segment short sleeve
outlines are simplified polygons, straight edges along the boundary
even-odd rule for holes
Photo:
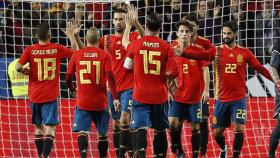
[[[18,62],[19,63],[23,65],[27,63],[28,61],[29,63],[30,57],[30,51],[31,53],[30,47],[26,47],[23,52],[23,53]]]
[[[275,68],[279,68],[280,66],[280,51],[279,46],[274,48],[273,49],[272,54],[270,62],[270,66],[274,67]]]

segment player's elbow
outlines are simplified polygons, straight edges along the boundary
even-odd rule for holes
[[[23,68],[23,65],[19,63],[17,63],[15,67],[15,69],[17,72],[21,72]]]
[[[131,58],[127,57],[125,60],[124,65],[122,65],[126,68],[125,69],[129,70],[133,69],[133,60]]]

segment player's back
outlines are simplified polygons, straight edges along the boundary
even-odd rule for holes
[[[153,36],[145,36],[140,39],[132,43],[128,48],[129,56],[134,62],[134,89],[133,98],[143,103],[150,104],[161,104],[167,100],[166,74],[166,65],[169,58],[173,58],[173,53],[170,45],[169,45],[164,41],[157,37]]]
[[[43,45],[37,44],[29,46],[25,49],[22,56],[19,61],[19,63],[24,64],[28,62],[30,67],[29,84],[29,96],[31,101],[38,103],[51,101],[57,98],[59,91],[58,92],[59,86],[59,81],[60,63],[61,59],[66,58],[70,58],[74,52],[72,50],[65,47],[59,44],[49,43]],[[46,93],[46,90],[51,90],[51,93]]]
[[[107,102],[106,74],[107,71],[111,71],[111,56],[107,52],[95,47],[85,47],[77,52],[73,57],[74,62],[71,60],[69,64],[69,70],[73,69],[73,64],[74,64],[76,69],[78,89],[77,94],[77,105],[81,107],[81,109],[90,110],[102,110],[106,108]]]

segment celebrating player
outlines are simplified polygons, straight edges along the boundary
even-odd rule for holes
[[[227,147],[225,143],[225,138],[223,134],[225,129],[231,125],[231,119],[234,124],[234,135],[235,135],[233,147],[233,158],[239,157],[242,147],[244,139],[244,127],[246,120],[246,89],[245,80],[246,64],[253,68],[269,79],[272,80],[268,70],[262,66],[251,51],[236,44],[237,31],[238,27],[237,23],[234,21],[230,21],[223,24],[222,32],[224,44],[217,47],[213,47],[205,53],[197,52],[193,52],[185,50],[183,51],[178,48],[175,52],[176,55],[181,56],[188,58],[199,59],[214,60],[215,88],[215,104],[213,120],[213,124],[215,139],[221,149],[220,157],[222,158],[226,157],[227,151]]]
[[[136,149],[139,157],[142,158],[146,157],[147,138],[146,137],[148,128],[150,127],[154,129],[154,142],[153,140],[154,157],[162,158],[166,157],[167,145],[166,128],[169,128],[169,124],[166,112],[168,95],[168,91],[166,85],[166,79],[172,79],[178,75],[178,69],[173,54],[172,47],[158,37],[162,23],[161,18],[159,14],[153,13],[147,16],[146,27],[146,36],[128,45],[128,56],[125,61],[124,65],[128,70],[133,69],[134,79],[132,113],[132,118],[131,127],[136,130]],[[123,38],[128,42],[128,35],[129,31],[126,30]],[[168,64],[170,71],[165,71]],[[125,28],[130,30],[131,24]]]
[[[85,158],[87,154],[88,142],[88,133],[91,127],[91,122],[93,121],[98,131],[98,142],[99,156],[103,158],[107,156],[108,144],[108,138],[107,134],[110,116],[107,107],[107,97],[106,76],[114,99],[115,108],[119,106],[119,101],[117,100],[117,96],[114,77],[112,71],[111,57],[110,54],[98,48],[99,40],[99,32],[96,28],[92,27],[87,32],[86,36],[87,46],[77,52],[71,59],[68,66],[67,74],[66,78],[67,84],[72,94],[76,94],[76,88],[72,82],[72,77],[76,70],[78,88],[77,92],[76,107],[74,117],[73,131],[79,133],[78,138],[78,142],[80,154],[82,158]]]
[[[39,157],[47,158],[51,151],[53,144],[55,133],[55,126],[59,123],[58,108],[59,83],[60,63],[61,59],[66,58],[71,58],[73,51],[59,44],[50,43],[51,34],[50,33],[50,28],[48,23],[43,23],[38,25],[36,32],[39,43],[27,47],[24,51],[19,61],[16,66],[17,71],[29,76],[29,93],[30,105],[32,112],[32,123],[35,124],[35,143]],[[70,40],[72,45],[74,42],[74,36],[71,36]],[[30,68],[22,66],[29,62]],[[47,94],[45,90],[51,90]],[[68,34],[69,28],[68,27],[66,31]],[[66,24],[70,26],[69,23]]]
[[[208,61],[198,61],[181,57],[176,57],[176,61],[178,65],[179,69],[179,74],[176,80],[178,87],[174,95],[174,101],[171,105],[169,111],[170,132],[171,136],[172,148],[172,152],[177,153],[177,157],[183,157],[184,154],[181,143],[181,130],[184,120],[187,119],[191,123],[192,139],[192,144],[193,158],[198,157],[199,149],[200,137],[200,133],[199,124],[201,121],[201,97],[204,90],[203,69],[204,67],[208,67],[209,63]],[[182,47],[190,51],[204,52],[204,50],[201,46],[191,43],[191,33],[193,28],[191,24],[187,21],[179,21],[176,25],[178,39],[172,43],[172,47]]]
[[[122,45],[122,40],[124,32],[126,27],[125,22],[125,17],[126,11],[117,8],[114,12],[113,22],[115,30],[115,33],[110,35],[105,35],[100,41],[100,48],[105,50],[109,52],[112,56],[112,60],[113,72],[116,79],[117,92],[121,103],[121,112],[116,112],[112,106],[112,101],[109,100],[109,103],[112,114],[113,122],[113,143],[118,157],[124,157],[127,150],[129,151],[130,156],[132,156],[134,152],[133,153],[132,145],[130,139],[130,135],[131,135],[129,126],[130,124],[130,113],[132,101],[133,74],[129,73],[125,73],[125,70],[123,66],[124,60],[127,55],[127,51]],[[137,28],[140,34],[143,35],[144,31],[137,19],[137,10],[134,8],[129,6],[128,8],[132,13],[134,17],[133,25]],[[136,32],[131,32],[129,35],[129,39],[131,42],[137,40],[141,36]]]
[[[204,68],[203,66],[203,71],[204,83],[205,87],[202,96],[202,121],[200,124],[201,139],[200,140],[200,157],[202,158],[206,156],[207,147],[208,143],[208,137],[209,131],[208,127],[209,107],[209,89],[210,79],[209,68],[210,67],[206,66]],[[193,43],[201,46],[206,50],[210,49],[213,46],[209,39],[202,37],[197,34],[198,28],[198,21],[196,15],[192,14],[188,15],[183,18],[188,21],[193,25],[192,38],[191,42]]]
[[[280,48],[279,43],[278,45],[274,47],[270,64],[270,73],[274,83],[275,83],[275,90],[276,94],[275,101],[275,108],[273,118],[276,119],[277,119],[277,124],[271,135],[270,141],[269,152],[269,158],[275,158],[275,152],[277,148],[279,142],[280,136],[280,104],[279,106],[280,100],[279,96],[280,92],[280,81],[279,77],[280,63]]]

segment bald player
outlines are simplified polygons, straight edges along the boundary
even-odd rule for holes
[[[99,32],[94,26],[87,31],[86,36],[87,45],[83,48],[76,52],[69,62],[66,79],[67,84],[73,96],[75,96],[77,92],[76,102],[76,106],[74,115],[73,132],[78,132],[78,144],[81,157],[84,158],[87,156],[88,144],[88,134],[91,129],[91,122],[93,121],[98,132],[98,141],[99,157],[107,157],[108,145],[108,138],[107,134],[110,116],[107,106],[107,91],[106,82],[108,81],[114,101],[114,104],[117,109],[120,104],[117,95],[114,76],[112,70],[112,62],[111,55],[105,51],[98,48],[99,40]],[[78,88],[76,93],[76,86],[71,82],[75,72],[77,80]]]

